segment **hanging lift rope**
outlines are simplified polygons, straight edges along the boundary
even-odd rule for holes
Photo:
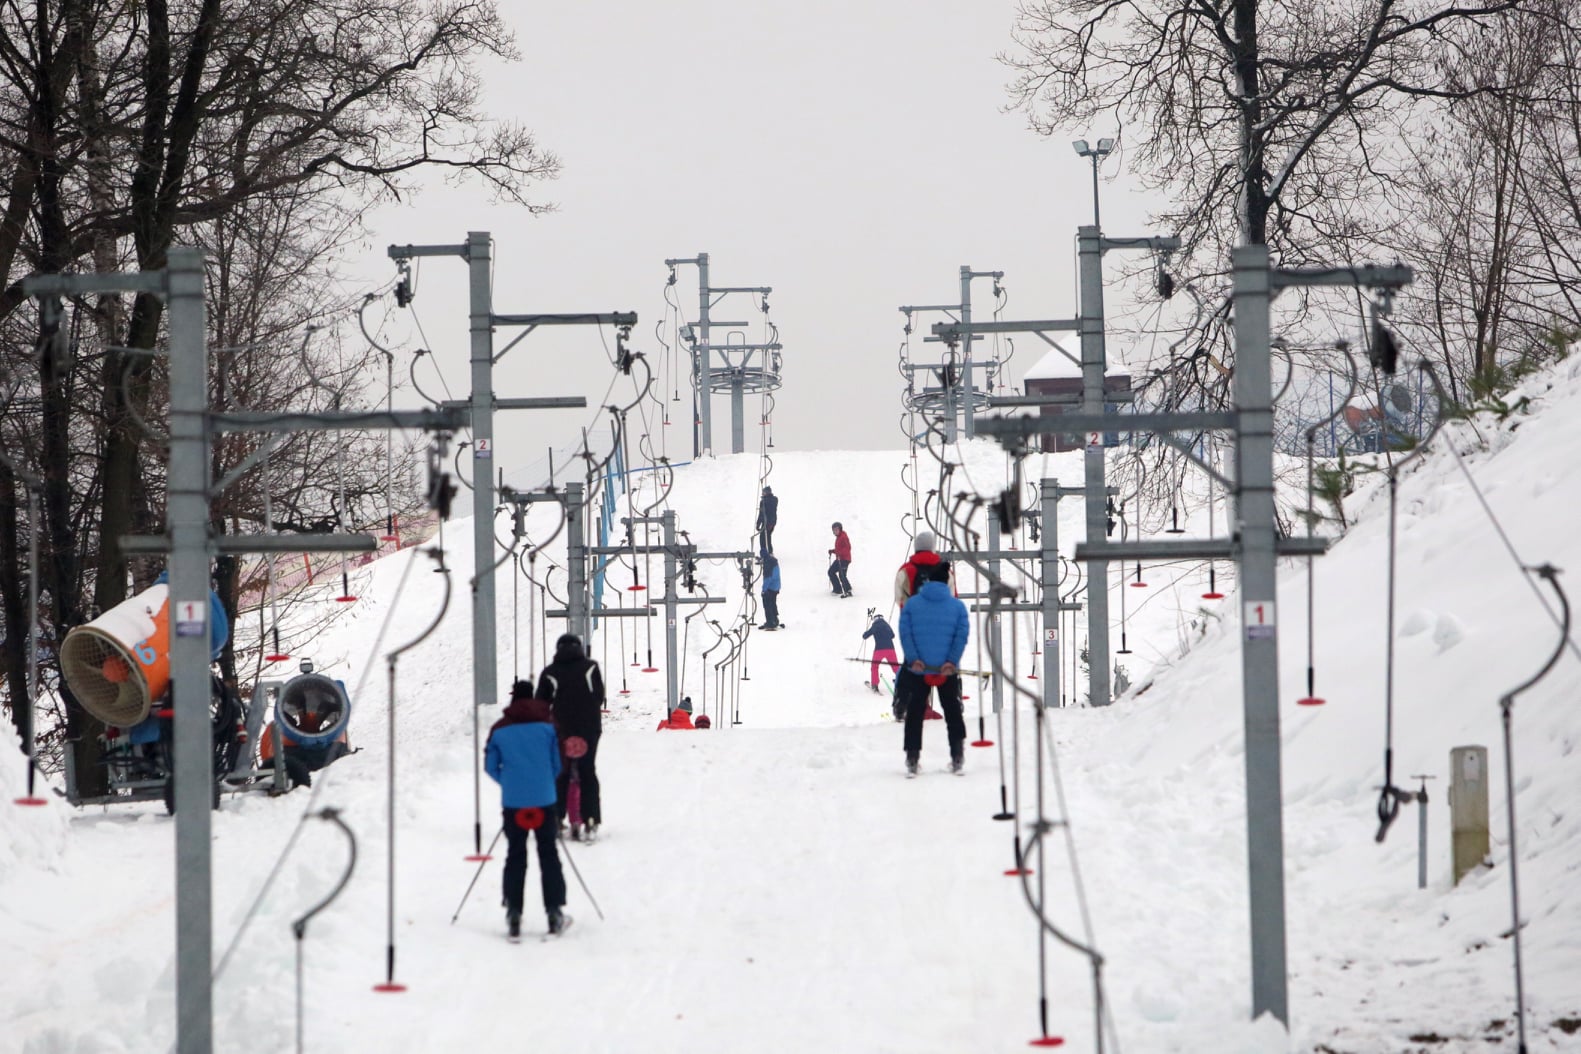
[[[1349,367],[1347,371],[1348,387],[1344,397],[1328,416],[1308,427],[1305,433],[1305,445],[1307,465],[1306,506],[1306,534],[1309,539],[1313,537],[1317,518],[1314,508],[1314,472],[1316,436],[1320,430],[1341,415],[1355,393],[1358,380],[1357,365],[1346,341],[1339,341],[1334,348],[1346,357]],[[1306,563],[1307,595],[1306,599],[1307,637],[1306,695],[1296,701],[1298,705],[1309,706],[1321,705],[1326,701],[1315,693],[1315,556],[1308,555]]]
[[[1567,646],[1575,656],[1581,657],[1571,633],[1572,611],[1567,595],[1558,582],[1559,571],[1550,564],[1531,566],[1522,559],[1452,441],[1448,445],[1457,465],[1512,560],[1559,631],[1559,640],[1546,662],[1534,675],[1500,697],[1501,727],[1505,774],[1506,814],[1509,844],[1512,950],[1519,1054],[1527,1052],[1525,1021],[1524,972],[1522,933],[1524,927],[1519,906],[1518,833],[1516,818],[1516,798],[1517,784],[1513,746],[1513,709],[1516,698],[1535,685],[1550,673]],[[1537,583],[1538,578],[1547,583],[1554,593],[1560,610],[1555,611]],[[1442,406],[1444,394],[1435,374],[1429,373]]]
[[[1397,462],[1387,441],[1382,444],[1387,467],[1388,516],[1386,588],[1385,697],[1385,730],[1384,775],[1376,810],[1380,824],[1374,840],[1382,844],[1403,803],[1415,800],[1414,792],[1400,788],[1393,783],[1393,750],[1395,655],[1395,620],[1398,544],[1398,480],[1400,472],[1405,466],[1422,457],[1442,424],[1441,414],[1429,434],[1405,457]],[[1436,388],[1439,382],[1426,359],[1419,361],[1418,368],[1426,370]],[[1379,390],[1376,366],[1373,372],[1373,390]]]
[[[400,656],[426,640],[441,622],[449,606],[451,595],[451,576],[444,560],[444,550],[438,547],[421,550],[436,561],[443,580],[443,595],[439,612],[426,628],[414,639],[390,651],[386,656],[388,673],[388,738],[386,815],[387,829],[387,899],[386,908],[387,936],[385,981],[373,987],[376,992],[400,992],[406,990],[406,986],[395,982],[396,943],[395,933],[396,759],[397,667]]]
[[[1016,867],[1006,874],[1020,875],[1027,900],[1040,921],[1040,962],[1042,934],[1047,933],[1088,958],[1092,967],[1095,1011],[1095,1050],[1103,1052],[1105,1027],[1113,1032],[1113,1024],[1108,1015],[1102,975],[1103,960],[1092,939],[1085,891],[1080,881],[1078,868],[1072,870],[1076,893],[1090,935],[1085,943],[1065,935],[1045,914],[1043,893],[1033,900],[1026,863],[1034,843],[1041,848],[1042,839],[1054,825],[1042,814],[1042,742],[1049,738],[1050,765],[1058,766],[1051,738],[1046,734],[1044,698],[1020,685],[1015,668],[1017,653],[1017,621],[1012,617],[1012,638],[1008,672],[1003,657],[992,647],[988,648],[993,673],[1010,685],[1013,693],[1027,698],[1034,706],[1038,723],[1039,816],[1032,826],[1033,841],[1023,848],[1018,830],[1013,837]],[[929,503],[949,518],[949,527],[940,532],[950,537],[972,539],[977,536],[969,521],[986,504],[980,496],[962,493],[947,507],[942,497],[953,468],[929,442],[929,449],[940,465],[940,490],[929,494]],[[957,546],[970,566],[989,581],[990,612],[997,616],[1000,605],[1018,593],[966,546]],[[1012,709],[1013,816],[1021,816],[1019,759],[1020,753],[1018,706]],[[1046,978],[1040,978],[1040,1023],[1043,1037],[1032,1042],[1038,1045],[1053,1045],[1062,1041],[1048,1035],[1046,1009]],[[1001,504],[1020,492],[1019,470],[1015,482],[1001,494]],[[1075,850],[1068,821],[1062,821],[1071,858],[1075,861]],[[1001,515],[1002,522],[1012,511],[1001,506],[991,513]],[[930,522],[945,526],[930,516]],[[1041,859],[1036,871],[1042,873]],[[1061,808],[1065,805],[1060,791]]]
[[[394,371],[395,357],[393,351],[378,341],[369,331],[366,321],[366,311],[370,304],[380,299],[380,294],[368,293],[364,298],[357,312],[358,324],[364,338],[383,357],[386,367],[386,413],[393,413]],[[385,452],[386,456],[384,498],[386,517],[385,532],[380,541],[399,542],[393,498],[393,430],[387,430],[385,437]]]

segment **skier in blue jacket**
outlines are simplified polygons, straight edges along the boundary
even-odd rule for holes
[[[764,572],[762,580],[761,590],[765,615],[765,623],[758,628],[765,630],[776,630],[780,628],[777,599],[781,586],[779,562],[773,555],[764,555],[763,562]]]
[[[903,607],[898,625],[905,665],[915,676],[907,679],[914,685],[913,697],[904,700],[904,746],[908,776],[917,774],[929,686],[937,690],[940,710],[944,713],[951,755],[950,771],[958,773],[962,770],[965,733],[958,666],[969,638],[970,622],[966,606],[949,591],[949,563],[941,562],[928,570],[928,581]]]
[[[566,898],[566,885],[557,850],[556,779],[561,771],[561,753],[548,701],[534,699],[531,681],[518,681],[513,687],[511,700],[500,720],[491,728],[485,751],[485,771],[500,785],[504,835],[508,846],[504,868],[503,889],[509,936],[519,937],[527,863],[526,846],[529,830],[536,831],[543,902],[551,935],[560,933],[572,920],[562,911]]]

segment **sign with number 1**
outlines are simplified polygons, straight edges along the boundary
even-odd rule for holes
[[[1276,636],[1275,602],[1271,600],[1246,600],[1243,609],[1243,621],[1245,628],[1245,636],[1246,640],[1271,640]]]

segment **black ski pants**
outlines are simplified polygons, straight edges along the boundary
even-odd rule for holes
[[[929,687],[920,674],[915,674],[908,669],[904,673],[912,686],[910,695],[905,704],[904,749],[907,754],[921,753],[924,720],[927,709]],[[961,753],[966,734],[961,697],[961,681],[958,675],[946,678],[943,684],[936,687],[940,710],[943,712],[952,759]]]
[[[836,558],[831,563],[828,570],[828,576],[834,592],[838,594],[850,593],[852,590],[846,573],[851,561]]]
[[[587,743],[587,752],[580,758],[563,758],[564,765],[556,783],[558,798],[557,804],[558,816],[563,820],[567,817],[568,795],[572,770],[576,772],[580,787],[580,811],[583,822],[602,823],[599,781],[596,770],[596,757],[601,730],[588,733],[571,732],[566,735],[580,735]]]
[[[508,846],[503,875],[503,893],[507,910],[518,915],[522,913],[525,880],[528,867],[526,842],[530,833],[517,822],[518,809],[505,808],[503,812],[503,830]],[[566,899],[566,885],[556,845],[558,827],[553,808],[543,808],[543,821],[536,829],[538,858],[540,867],[542,897],[546,914],[562,907]]]
[[[779,615],[777,603],[778,590],[764,590],[762,594],[765,617],[765,625],[777,628],[779,624]]]

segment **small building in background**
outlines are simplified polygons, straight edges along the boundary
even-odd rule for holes
[[[1061,404],[1039,407],[1040,415],[1052,415],[1080,411],[1082,396],[1082,371],[1079,333],[1065,332],[1054,338],[1055,346],[1027,371],[1023,379],[1024,394],[1031,396],[1061,396]],[[1104,382],[1106,412],[1118,412],[1121,404],[1127,402],[1131,387],[1131,373],[1128,367],[1110,354],[1107,361]],[[1064,452],[1082,449],[1088,444],[1085,436],[1044,433],[1042,437],[1042,452]],[[1105,432],[1101,442],[1106,448],[1119,445],[1120,432]]]

